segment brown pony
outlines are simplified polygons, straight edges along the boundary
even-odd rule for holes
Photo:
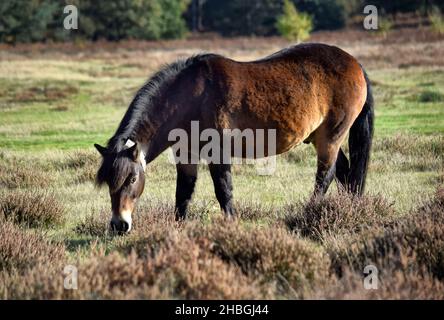
[[[302,44],[283,50],[263,59],[250,62],[239,62],[214,54],[199,55],[168,65],[152,77],[136,94],[115,134],[109,141],[107,147],[94,145],[104,158],[97,175],[97,184],[108,183],[111,198],[112,212],[111,228],[120,232],[128,232],[131,228],[131,217],[137,200],[144,191],[144,167],[175,142],[168,139],[169,132],[178,127],[190,133],[190,123],[198,120],[200,131],[211,127],[221,132],[225,129],[274,129],[276,133],[276,142],[275,154],[280,154],[303,142],[314,144],[317,154],[317,168],[314,195],[324,195],[335,176],[339,184],[347,190],[359,194],[363,192],[369,159],[373,128],[373,100],[369,81],[363,69],[356,59],[339,48],[322,44]],[[197,163],[177,163],[176,219],[184,219],[197,180]],[[208,163],[217,198],[223,211],[229,216],[234,214],[232,198],[232,181],[229,163]],[[350,163],[340,147],[349,132]]]

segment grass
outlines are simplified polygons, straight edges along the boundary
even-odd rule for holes
[[[110,203],[107,190],[95,188],[93,180],[100,159],[92,143],[104,144],[116,128],[138,86],[161,64],[200,50],[175,48],[142,51],[122,49],[78,56],[56,51],[34,55],[10,52],[7,59],[0,59],[0,225],[0,298],[79,298],[83,299],[140,298],[232,299],[257,298],[442,298],[443,279],[442,190],[438,187],[444,183],[443,155],[444,151],[444,65],[430,63],[436,52],[427,50],[432,44],[398,45],[397,51],[411,52],[406,61],[397,56],[382,65],[375,52],[388,53],[381,49],[378,37],[370,37],[364,42],[347,42],[343,46],[363,61],[373,82],[376,102],[376,128],[366,196],[360,200],[339,192],[334,185],[326,199],[307,202],[313,188],[316,160],[313,146],[303,145],[279,157],[275,174],[271,176],[258,176],[253,166],[237,165],[233,167],[234,193],[240,221],[230,223],[222,220],[207,167],[201,166],[196,191],[188,221],[182,224],[174,222],[175,169],[163,154],[148,166],[146,187],[134,218],[134,229],[129,236],[116,237],[108,232]],[[222,45],[216,50],[231,57],[246,60],[265,55],[279,49],[272,45],[255,50],[244,44],[231,50]],[[371,263],[377,265],[381,272],[381,289],[370,292],[362,289],[363,266]],[[72,291],[63,289],[63,267],[72,263],[79,268],[79,290]],[[417,50],[421,50],[421,59],[413,61]]]

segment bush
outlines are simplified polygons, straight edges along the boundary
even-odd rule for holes
[[[276,33],[275,27],[276,17],[281,11],[282,5],[280,1],[270,0],[258,0],[254,1],[236,0],[227,1],[213,0],[207,0],[203,6],[203,24],[206,29],[217,32],[225,36],[253,35],[262,36],[268,36]]]
[[[355,273],[347,271],[342,278],[338,279],[335,284],[329,287],[320,289],[309,298],[320,299],[350,299],[354,300],[361,299],[395,300],[412,299],[427,299],[440,300],[444,299],[444,284],[428,274],[407,270],[398,270],[390,273],[385,276],[379,276],[378,290],[368,290],[364,288],[363,283],[362,273]]]
[[[386,17],[379,17],[378,22],[378,27],[377,32],[384,37],[386,37],[391,30],[393,26],[393,23],[391,19]]]
[[[96,174],[100,164],[100,158],[99,154],[95,151],[85,151],[79,150],[71,153],[63,160],[55,163],[55,167],[56,166],[63,170],[75,170],[75,178],[73,182],[78,184],[86,182],[94,182],[95,180]]]
[[[346,10],[344,5],[342,1],[338,0],[292,0],[298,10],[310,14],[313,18],[314,30],[330,30],[342,28],[345,26],[348,12]]]
[[[12,192],[0,194],[0,216],[16,223],[25,225],[29,227],[47,227],[52,225],[61,223],[64,218],[64,208],[56,199],[53,194],[47,192],[33,191],[15,191]]]
[[[291,207],[287,209],[288,213],[285,219],[286,224],[290,229],[314,240],[323,240],[328,236],[346,234],[351,234],[375,227],[389,225],[394,214],[393,204],[389,202],[380,196],[366,196],[358,197],[342,191],[341,193],[311,200],[306,204],[295,208]]]
[[[52,176],[34,168],[32,164],[20,162],[19,163],[17,159],[13,159],[17,162],[14,164],[9,164],[4,162],[0,163],[0,187],[4,187],[10,189],[35,187],[36,188],[44,188],[49,186],[54,180]]]
[[[12,1],[4,1],[0,7],[0,42],[12,43],[19,42],[29,42],[46,40],[46,38],[49,26],[54,20],[54,16],[58,10],[59,6],[56,2],[44,0],[33,0],[29,1],[21,0],[14,0]]]
[[[211,243],[211,250],[225,261],[238,265],[245,274],[265,282],[271,282],[275,281],[286,287],[290,286],[291,290],[301,296],[313,285],[327,281],[328,277],[329,261],[320,249],[308,242],[297,238],[288,233],[284,228],[278,226],[265,228],[255,227],[247,228],[243,227],[237,222],[222,221],[207,227],[203,230],[195,229],[193,237],[208,239]]]
[[[444,19],[439,9],[439,8],[436,9],[432,11],[434,12],[429,13],[429,18],[431,25],[432,30],[436,33],[441,35],[444,34]]]
[[[50,243],[43,236],[33,232],[21,230],[18,226],[14,225],[12,222],[0,219],[0,226],[1,230],[0,235],[0,271],[5,270],[11,271],[12,269],[22,274],[27,269],[31,268],[36,264],[44,262],[50,264],[57,260],[57,261],[63,259],[65,254],[63,245]]]
[[[282,13],[285,6],[289,6],[285,2],[273,0],[258,0],[254,1],[236,0],[227,1],[211,0],[206,0],[203,6],[203,23],[205,30],[214,31],[226,36],[252,35],[267,36],[278,34],[277,23],[277,19]],[[323,29],[337,29],[345,26],[346,18],[347,14],[341,1],[337,0],[332,1],[316,0],[288,0],[287,3],[293,4],[299,12],[303,12],[312,16],[312,25],[316,30]]]
[[[418,97],[418,101],[423,103],[436,102],[440,102],[444,101],[444,95],[438,91],[434,91],[428,90],[420,93]]]
[[[353,271],[362,272],[364,266],[371,264],[376,265],[382,274],[408,269],[423,274],[429,274],[439,279],[444,279],[444,204],[442,191],[438,191],[434,200],[425,205],[413,213],[403,218],[399,218],[394,224],[387,228],[374,229],[349,237],[340,245],[333,248],[330,253],[333,267],[340,275],[345,268]]]
[[[308,14],[303,13],[299,13],[296,9],[293,3],[290,2],[290,0],[285,0],[284,5],[283,14],[278,18],[276,26],[280,34],[289,40],[294,41],[300,42],[305,40],[309,38],[310,33],[313,28],[313,24],[312,19]]]
[[[21,0],[9,0],[0,6],[0,42],[14,43],[19,42],[28,42],[52,40],[81,39],[88,39],[95,40],[99,39],[118,40],[131,38],[136,39],[145,39],[154,40],[161,39],[182,38],[187,32],[186,25],[182,16],[190,0],[129,0],[113,1],[73,0],[71,4],[76,5],[79,12],[79,28],[75,30],[63,30],[63,21],[65,17],[63,13],[64,1],[38,0],[27,1]]]

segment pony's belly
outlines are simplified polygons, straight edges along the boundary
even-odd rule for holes
[[[231,155],[234,157],[250,159],[255,159],[277,155],[284,153],[303,142],[310,134],[302,133],[294,131],[283,131],[279,129],[270,129],[258,128],[254,129],[241,127],[232,129],[231,132],[237,132],[231,138]]]
[[[289,114],[271,117],[260,117],[255,114],[242,112],[227,117],[219,126],[237,133],[231,142],[238,145],[242,144],[242,158],[258,158],[281,154],[286,152],[298,145],[307,140],[310,136],[321,124],[324,118],[320,112],[314,112],[308,116],[297,116]],[[250,150],[265,150],[257,156],[258,152]],[[236,156],[234,150],[231,155]],[[270,119],[268,122],[264,119]],[[238,150],[237,154],[241,153]]]

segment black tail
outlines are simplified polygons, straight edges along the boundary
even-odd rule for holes
[[[350,163],[350,168],[348,180],[350,191],[357,194],[362,194],[364,190],[367,172],[370,156],[371,147],[373,135],[374,109],[374,102],[370,80],[363,68],[364,75],[367,85],[367,97],[363,109],[351,127],[349,137]]]

